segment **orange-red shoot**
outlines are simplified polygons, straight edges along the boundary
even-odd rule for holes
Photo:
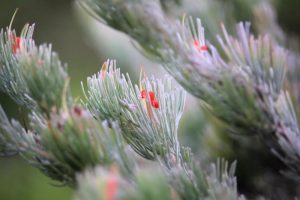
[[[159,103],[157,99],[155,99],[155,93],[153,91],[149,91],[148,93],[151,105],[155,108],[157,108],[155,109],[159,108]],[[144,99],[147,97],[147,93],[145,89],[144,88],[141,92],[141,98]]]
[[[141,98],[144,99],[145,99],[147,94],[145,89],[144,88],[141,92]]]
[[[105,200],[115,200],[117,195],[118,186],[119,184],[116,176],[112,174],[112,175],[109,176],[106,183],[105,192],[105,198],[106,196]]]
[[[150,101],[153,102],[155,100],[155,96],[154,92],[150,91],[149,91],[148,95],[149,94]]]
[[[200,52],[209,50],[208,49],[208,46],[206,45],[200,45],[200,42],[198,40],[194,40],[193,43],[194,47]]]
[[[11,41],[13,52],[15,55],[18,49],[20,49],[21,45],[21,38],[20,37],[16,37],[16,39],[15,41],[13,37],[12,36]]]
[[[208,50],[208,46],[206,45],[204,45],[199,48],[203,51],[207,51]]]
[[[159,108],[159,104],[158,99],[157,101],[156,99],[151,102],[151,103],[154,108],[158,109]]]

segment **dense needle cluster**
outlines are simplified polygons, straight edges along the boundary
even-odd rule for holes
[[[147,91],[144,89],[142,89],[141,92],[141,98],[144,99],[148,99],[150,100],[150,104],[155,108],[159,108],[159,103],[157,99],[156,100],[155,95],[153,91],[149,91],[147,94]]]
[[[169,74],[161,78],[141,76],[138,85],[132,82],[129,75],[121,73],[114,59],[104,62],[99,72],[89,77],[81,83],[84,98],[78,103],[70,92],[67,68],[48,44],[38,45],[33,40],[34,25],[25,25],[19,37],[10,26],[0,31],[0,91],[6,94],[21,107],[28,110],[28,126],[24,127],[17,120],[10,120],[0,105],[0,155],[5,156],[20,155],[29,163],[54,180],[64,185],[68,185],[76,190],[76,200],[116,199],[173,200],[189,200],[208,199],[241,200],[246,198],[238,191],[235,173],[236,161],[231,166],[223,159],[218,159],[216,163],[208,165],[209,160],[193,154],[191,149],[181,144],[178,138],[178,128],[185,104],[186,91],[197,98],[212,120],[222,125],[224,140],[231,144],[236,159],[245,152],[251,156],[255,152],[255,158],[263,157],[280,163],[283,174],[273,169],[261,175],[265,176],[271,175],[274,179],[261,181],[252,191],[259,191],[253,195],[257,198],[273,193],[275,188],[270,183],[282,184],[279,193],[284,198],[291,198],[297,195],[297,184],[293,180],[300,181],[300,131],[293,96],[285,89],[286,75],[289,65],[295,63],[297,54],[290,60],[286,49],[280,45],[280,28],[273,22],[268,9],[255,11],[264,14],[274,31],[269,35],[252,35],[249,22],[240,22],[234,28],[223,25],[216,29],[214,25],[206,27],[211,30],[216,30],[217,37],[208,36],[211,41],[206,41],[204,25],[209,23],[205,17],[203,22],[199,18],[183,17],[182,21],[174,20],[176,15],[168,9],[170,5],[179,7],[184,1],[134,0],[119,1],[101,0],[78,0],[79,4],[95,17],[101,18],[107,25],[125,33],[134,40],[137,48],[150,58],[159,62]],[[262,174],[258,171],[253,173],[253,181]],[[255,25],[255,29],[260,30],[261,26]],[[265,2],[264,6],[271,6]]]

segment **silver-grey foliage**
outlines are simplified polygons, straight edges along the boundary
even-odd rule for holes
[[[129,184],[119,198],[126,197],[130,199],[161,199],[175,198],[188,199],[211,198],[222,193],[228,199],[239,199],[236,182],[231,169],[229,174],[227,167],[214,169],[212,173],[208,172],[193,156],[189,148],[182,146],[178,140],[178,127],[185,103],[185,91],[180,87],[175,85],[171,77],[165,76],[162,80],[142,75],[139,85],[132,83],[129,76],[121,74],[114,61],[107,60],[99,73],[88,78],[85,93],[86,100],[81,100],[87,109],[83,108],[72,100],[68,84],[69,78],[65,67],[59,59],[56,53],[52,51],[51,45],[36,45],[32,37],[34,27],[26,25],[19,37],[10,27],[1,31],[0,56],[0,76],[1,91],[7,94],[22,107],[29,109],[28,117],[29,123],[25,130],[17,120],[9,120],[2,108],[0,108],[0,144],[1,156],[10,156],[17,153],[32,165],[54,180],[72,187],[80,187],[79,192],[85,199],[102,198],[105,192],[86,195],[86,191],[95,189],[93,180],[85,186],[85,180],[76,177],[87,169],[98,167],[106,173],[111,169],[116,172],[122,181]],[[145,159],[151,160],[160,172],[154,176],[146,175],[148,169],[139,163]],[[114,189],[116,180],[109,184]],[[135,155],[134,151],[140,155]]]
[[[233,36],[226,31],[225,26],[221,25],[222,36],[217,36],[218,43],[214,45],[205,40],[203,28],[199,19],[194,22],[193,18],[183,19],[183,23],[174,23],[159,6],[157,1],[118,1],[96,0],[80,0],[79,2],[111,27],[115,28],[129,35],[138,43],[138,47],[148,55],[153,56],[161,62],[164,67],[185,89],[198,98],[207,102],[211,110],[219,119],[227,124],[230,132],[247,135],[259,135],[264,143],[283,160],[290,169],[290,173],[294,173],[296,177],[299,177],[298,165],[299,161],[299,133],[296,116],[288,94],[283,88],[288,63],[286,50],[278,45],[274,39],[280,31],[274,22],[274,16],[266,10],[256,13],[258,17],[265,14],[276,29],[275,35],[266,35],[256,37],[250,33],[250,23],[239,23],[236,27],[236,36]],[[265,0],[265,7],[269,5]]]
[[[128,74],[121,74],[114,60],[107,60],[99,73],[87,78],[87,84],[81,83],[85,99],[81,100],[84,108],[74,102],[69,90],[69,78],[65,66],[49,45],[36,45],[32,37],[34,27],[26,25],[19,37],[10,27],[0,31],[0,90],[8,95],[19,105],[29,109],[29,126],[26,130],[17,120],[9,120],[0,106],[0,152],[2,156],[10,156],[18,153],[31,164],[53,179],[67,185],[78,187],[76,199],[229,199],[245,199],[238,192],[235,174],[235,163],[230,166],[225,160],[218,160],[208,171],[193,154],[190,149],[181,145],[178,139],[178,128],[185,102],[185,93],[184,89],[200,100],[217,119],[224,123],[230,136],[242,135],[251,141],[251,136],[257,136],[266,147],[285,163],[288,168],[284,173],[289,177],[299,180],[300,174],[300,135],[296,113],[289,92],[285,90],[286,72],[292,62],[288,59],[287,50],[279,45],[285,36],[274,21],[274,16],[267,1],[262,1],[263,9],[255,9],[254,18],[269,21],[269,28],[265,28],[257,22],[256,29],[262,31],[275,30],[270,35],[266,34],[255,36],[250,32],[250,23],[238,22],[235,30],[230,26],[228,30],[221,23],[220,31],[212,42],[205,40],[205,30],[200,19],[191,17],[183,17],[182,21],[178,21],[171,17],[169,6],[178,6],[185,1],[131,0],[78,0],[81,6],[95,17],[110,26],[129,35],[135,42],[136,47],[148,57],[160,62],[170,75],[160,79],[149,77],[142,73],[139,84],[132,83]],[[140,162],[150,162],[154,165],[145,167]],[[183,87],[175,86],[173,78]],[[210,20],[204,20],[205,24]]]

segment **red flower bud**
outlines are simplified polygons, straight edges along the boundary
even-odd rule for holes
[[[155,100],[155,96],[154,92],[151,91],[147,94],[149,94],[149,97],[151,102]]]
[[[198,40],[194,40],[193,43],[194,47],[200,52],[203,51],[207,51],[208,50],[208,46],[206,45],[204,45],[200,46],[200,44]]]
[[[17,49],[20,49],[21,38],[20,37],[16,37],[16,39],[15,41],[13,37],[12,36],[11,41],[13,52],[15,55],[17,51]]]
[[[203,51],[207,51],[208,50],[208,46],[207,45],[203,45],[202,47],[201,45],[201,50]]]
[[[106,185],[105,190],[105,198],[106,196],[105,200],[115,200],[117,195],[118,186],[119,184],[117,178],[114,174],[110,174],[112,175],[109,175]]]
[[[153,91],[149,91],[148,93],[151,105],[155,108],[159,108],[159,104],[158,100],[155,99],[155,93]],[[145,89],[144,88],[141,92],[141,98],[144,99],[147,97],[147,93]]]
[[[156,100],[151,101],[152,106],[157,109],[158,107],[159,109],[159,104],[158,100],[154,99]]]
[[[193,43],[193,44],[196,48],[199,47],[199,41],[198,40],[194,40]]]
[[[146,98],[146,90],[144,88],[141,92],[141,98],[144,99]]]

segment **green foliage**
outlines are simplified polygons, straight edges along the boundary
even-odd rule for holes
[[[265,7],[252,15],[265,14],[266,21],[270,22],[270,29],[276,30],[274,34],[256,37],[250,33],[250,24],[240,22],[236,27],[235,34],[229,34],[224,25],[221,25],[221,36],[216,37],[216,45],[205,40],[205,31],[200,19],[183,18],[182,22],[174,22],[172,14],[168,12],[167,5],[184,3],[181,1],[164,1],[128,0],[124,1],[94,0],[79,0],[80,5],[96,17],[114,28],[127,34],[135,40],[137,48],[147,56],[160,62],[166,70],[182,87],[176,85],[171,77],[166,76],[162,79],[149,78],[142,72],[139,84],[133,84],[128,74],[121,74],[114,61],[106,61],[99,73],[87,78],[87,85],[81,84],[86,99],[81,101],[85,109],[75,103],[70,93],[68,84],[69,78],[65,67],[50,45],[36,45],[33,39],[33,26],[25,25],[19,38],[10,26],[0,33],[0,90],[8,95],[18,104],[28,109],[29,127],[23,128],[21,124],[15,120],[9,120],[0,106],[0,153],[4,156],[10,156],[18,153],[27,161],[52,179],[77,189],[75,199],[102,199],[106,200],[121,199],[184,199],[188,200],[207,199],[246,199],[238,192],[236,178],[234,174],[236,163],[230,164],[221,158],[208,170],[197,156],[193,156],[190,149],[181,145],[178,139],[178,128],[185,102],[185,92],[183,88],[199,99],[211,114],[225,125],[228,137],[244,136],[250,143],[260,137],[260,142],[288,167],[284,174],[299,181],[300,167],[299,131],[297,117],[289,93],[283,89],[287,64],[292,63],[288,58],[287,53],[275,39],[283,37],[273,18],[272,13],[267,13],[270,5],[265,1]],[[244,9],[247,16],[250,11],[240,1],[234,1],[234,6]],[[241,148],[244,140],[235,140]],[[285,196],[293,196],[286,191]],[[250,150],[249,145],[243,149]],[[247,0],[246,5],[252,5]]]
[[[61,63],[56,53],[52,52],[51,46],[44,45],[39,47],[35,46],[34,41],[29,41],[28,44],[21,44],[28,50],[24,51],[21,50],[19,54],[16,55],[18,60],[21,67],[21,72],[25,82],[28,88],[29,95],[36,101],[38,106],[41,111],[45,113],[49,113],[53,107],[59,108],[62,106],[62,102],[65,101],[63,98],[67,98],[68,89],[67,80],[67,75],[64,68]]]
[[[52,53],[51,46],[43,45],[39,47],[36,46],[32,38],[34,26],[25,25],[20,36],[16,36],[15,32],[7,28],[5,33],[2,28],[0,36],[2,48],[1,49],[1,56],[0,61],[2,66],[0,72],[2,84],[1,85],[1,90],[11,96],[12,99],[17,103],[30,109],[38,107],[44,114],[50,112],[52,107],[60,108],[63,101],[63,97],[68,99],[69,101],[67,80],[67,75],[56,53]]]
[[[130,194],[128,199],[134,199],[139,200],[137,199],[150,200],[171,200],[172,198],[171,189],[168,184],[168,182],[166,178],[161,172],[157,172],[157,170],[148,170],[140,172],[137,176],[137,179],[136,184],[137,182],[137,187],[133,193],[134,194]]]
[[[177,136],[177,131],[179,123],[183,110],[185,98],[185,94],[183,90],[173,86],[172,81],[169,76],[161,80],[146,77],[142,80],[140,88],[137,85],[133,86],[128,75],[126,77],[117,70],[114,62],[107,61],[104,65],[108,67],[108,71],[101,71],[98,75],[88,78],[87,85],[88,88],[86,98],[87,99],[86,106],[96,117],[102,120],[109,119],[118,121],[124,137],[136,152],[147,159],[155,159],[158,154],[167,162],[167,157],[174,156],[179,160],[179,146]],[[156,99],[158,107],[152,105]],[[141,95],[145,95],[143,98]]]
[[[80,0],[83,6],[100,18],[108,25],[127,34],[138,43],[137,47],[150,57],[158,60],[167,71],[171,75],[190,93],[201,100],[218,119],[225,123],[229,137],[236,137],[230,133],[248,136],[258,136],[263,144],[271,150],[277,158],[281,159],[289,169],[286,173],[291,177],[299,177],[298,168],[299,159],[294,155],[298,155],[299,131],[297,124],[297,118],[292,103],[289,99],[289,94],[283,90],[284,81],[287,81],[285,76],[288,64],[294,65],[298,63],[289,59],[287,51],[278,44],[286,37],[276,23],[271,4],[267,1],[262,2],[260,9],[257,1],[243,3],[235,1],[233,6],[242,7],[248,3],[253,11],[247,8],[258,21],[255,28],[264,34],[256,37],[250,33],[250,24],[240,22],[233,31],[236,36],[228,33],[222,23],[220,31],[223,36],[217,36],[214,45],[205,40],[204,31],[201,21],[197,19],[195,23],[192,17],[184,19],[182,23],[175,23],[160,7],[158,1],[145,2],[140,0],[133,5],[133,1],[116,3],[104,0]],[[293,53],[292,59],[297,61],[297,53]],[[148,8],[152,8],[154,12],[149,12]],[[143,19],[143,24],[140,23],[139,19]],[[120,14],[114,18],[114,13]],[[115,21],[110,20],[113,16]],[[267,24],[266,28],[261,28]],[[152,31],[157,32],[152,35]],[[229,24],[230,30],[232,24]],[[150,31],[145,33],[146,29]]]
[[[163,199],[232,199],[238,199],[243,200],[244,196],[239,196],[236,189],[236,180],[233,174],[235,169],[235,164],[229,166],[228,163],[223,160],[218,160],[217,164],[212,164],[210,172],[203,172],[199,166],[200,165],[193,164],[195,167],[188,172],[181,168],[174,168],[166,173],[160,168],[148,167],[138,170],[134,175],[134,179],[132,180],[120,175],[117,168],[113,167],[109,169],[99,167],[93,170],[87,170],[85,173],[78,176],[78,180],[79,186],[76,197],[76,200],[87,199],[108,199],[113,196],[117,199],[142,199],[146,200]]]
[[[183,111],[185,99],[185,92],[179,87],[174,85],[173,80],[166,76],[163,80],[145,77],[140,82],[140,86],[133,85],[128,75],[121,74],[114,61],[107,61],[98,75],[88,78],[86,99],[84,103],[90,112],[72,103],[67,84],[68,76],[55,53],[51,53],[51,49],[48,45],[36,46],[32,38],[27,39],[22,35],[14,41],[8,40],[3,42],[11,49],[10,56],[3,58],[4,67],[0,69],[6,73],[18,69],[16,73],[24,86],[24,91],[16,91],[12,98],[26,108],[32,107],[22,96],[25,91],[27,99],[32,99],[35,103],[29,115],[30,126],[25,130],[16,120],[9,121],[3,110],[1,108],[1,152],[7,156],[18,153],[31,164],[53,179],[69,186],[79,187],[85,197],[85,188],[76,176],[89,168],[100,166],[105,169],[115,165],[123,180],[133,187],[129,190],[125,190],[123,198],[148,199],[170,199],[177,195],[197,199],[199,195],[204,197],[209,194],[207,182],[209,176],[199,164],[197,170],[193,172],[193,157],[189,149],[180,145],[177,136],[178,125]],[[128,158],[127,148],[132,149],[143,158],[158,161],[157,167],[162,172],[156,176],[148,176],[146,172],[137,171],[138,159]],[[174,178],[184,183],[168,184]],[[1,81],[5,85],[10,77],[4,77]],[[228,184],[228,190],[235,192],[237,190]],[[31,27],[25,26],[25,32],[32,31]],[[11,31],[8,29],[3,35],[10,35]],[[131,147],[126,147],[125,140]],[[185,191],[189,187],[195,189]],[[3,91],[9,93],[9,88]],[[104,191],[100,196],[106,195]],[[13,60],[16,65],[11,65]],[[236,198],[239,196],[234,192]],[[210,186],[214,187],[215,182]],[[196,194],[191,195],[196,190]]]
[[[0,139],[0,152],[1,156],[8,156],[16,154],[18,151],[18,147],[15,143],[11,136],[13,134],[21,133],[24,131],[22,126],[16,121],[15,120],[9,121],[2,107],[0,105],[0,116],[1,120],[0,124],[0,134],[1,132]]]
[[[13,100],[19,104],[24,105],[30,108],[33,107],[35,103],[33,99],[28,96],[28,89],[23,77],[20,72],[21,68],[18,61],[15,56],[12,45],[16,49],[16,33],[8,28],[7,28],[5,32],[1,29],[0,37],[1,43],[1,53],[0,62],[1,66],[0,71],[1,81],[1,85],[0,87],[1,91],[7,93]],[[25,42],[32,38],[33,30],[33,26],[29,27],[27,24],[24,28],[24,31],[22,31],[22,36]]]
[[[3,91],[7,93],[18,103],[26,108],[32,109],[29,115],[30,125],[29,130],[25,130],[17,121],[13,120],[10,122],[1,108],[1,153],[7,156],[12,154],[19,153],[31,164],[53,179],[72,186],[76,185],[75,177],[76,173],[81,171],[90,166],[94,166],[98,164],[108,164],[120,161],[123,169],[129,171],[130,167],[129,163],[124,163],[120,160],[127,158],[121,150],[122,139],[114,132],[118,132],[118,125],[114,125],[115,129],[107,129],[107,123],[100,124],[87,112],[78,107],[73,105],[68,87],[68,77],[64,67],[59,60],[57,55],[51,51],[51,47],[46,45],[37,47],[32,38],[33,26],[26,25],[20,37],[15,37],[15,33],[8,28],[6,32],[1,31],[1,39],[2,53],[8,53],[7,57],[1,56],[3,66],[1,68]],[[11,94],[11,87],[18,87]]]

